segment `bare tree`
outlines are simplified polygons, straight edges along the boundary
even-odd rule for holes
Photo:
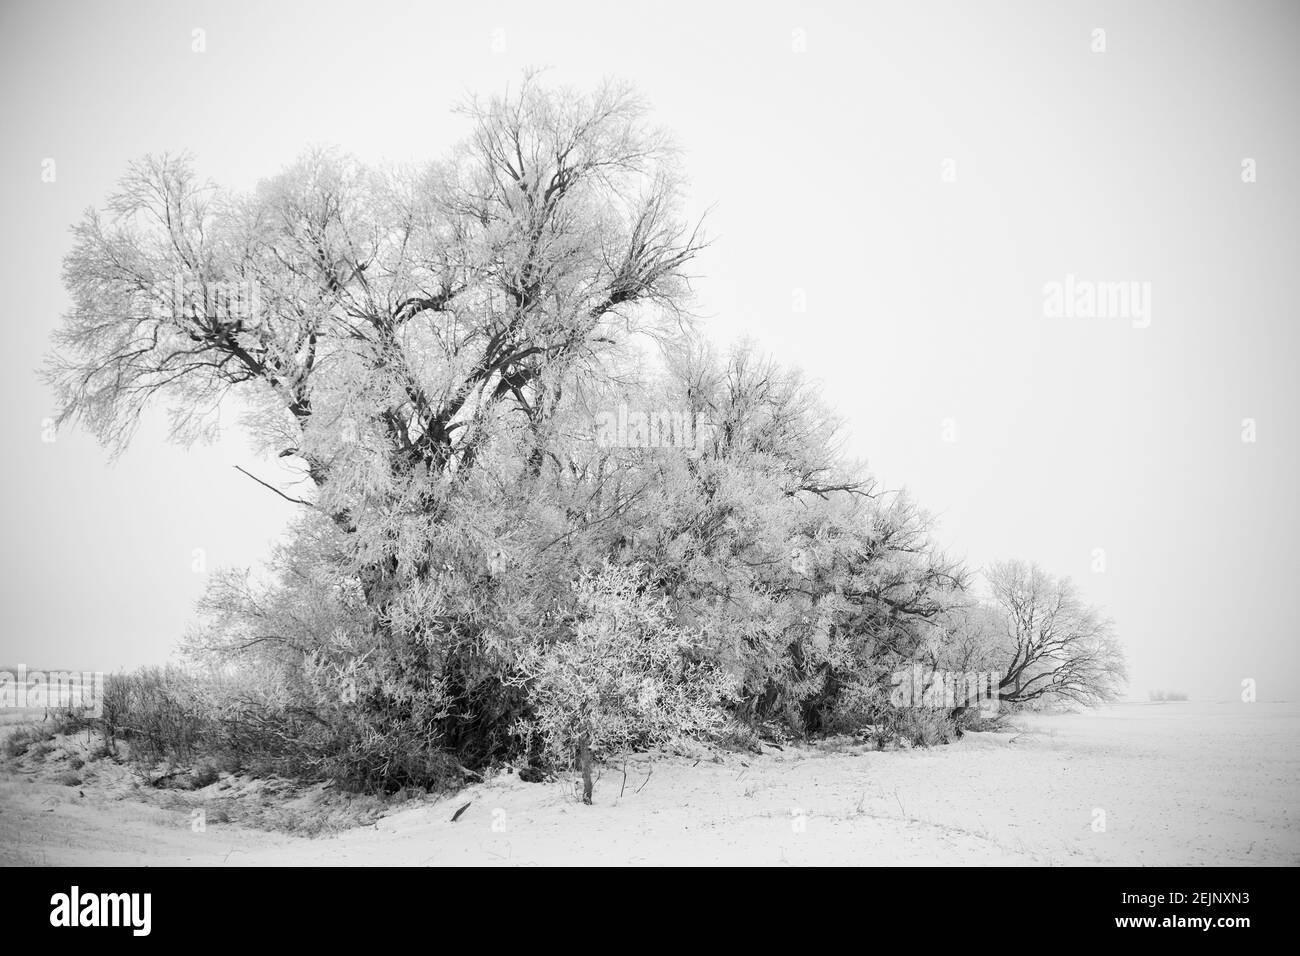
[[[1014,560],[993,565],[986,573],[994,603],[1003,613],[1005,649],[1002,654],[1000,692],[1002,701],[1019,704],[1051,697],[1091,705],[1115,699],[1126,678],[1122,651],[1114,635],[1112,623],[1082,602],[1069,579],[1057,579],[1032,564]]]

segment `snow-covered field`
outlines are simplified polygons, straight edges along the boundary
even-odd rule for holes
[[[11,864],[186,865],[264,865],[813,864],[1296,865],[1300,860],[1300,705],[1260,704],[1131,704],[1083,714],[1016,718],[1017,733],[971,735],[953,746],[877,753],[849,743],[769,750],[763,756],[730,754],[714,760],[642,755],[602,771],[591,807],[578,803],[570,780],[531,785],[505,773],[452,796],[408,803],[376,822],[315,838],[210,821],[195,833],[191,808],[167,809],[143,801],[127,782],[61,786],[44,773],[0,775],[0,862]],[[188,795],[198,807],[238,785],[224,780]],[[309,794],[290,806],[296,813],[315,813]]]

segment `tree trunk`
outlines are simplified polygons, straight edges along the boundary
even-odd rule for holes
[[[963,704],[951,710],[948,716],[953,728],[953,731],[956,738],[960,738],[964,736],[964,731],[963,724],[968,708],[968,704]]]
[[[592,772],[593,759],[590,744],[590,736],[585,731],[580,737],[578,743],[578,763],[583,781],[583,804],[592,805],[592,793],[593,789]]]

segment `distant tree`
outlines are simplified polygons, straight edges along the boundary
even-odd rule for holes
[[[1188,700],[1188,696],[1185,692],[1157,690],[1153,690],[1149,692],[1149,699],[1153,702],[1182,702]]]
[[[1122,649],[1114,636],[1112,623],[1081,600],[1069,579],[1057,579],[1033,564],[1010,561],[992,565],[986,573],[994,605],[1001,611],[1003,623],[1000,692],[1002,701],[1022,704],[1040,700],[1063,700],[1086,705],[1115,700],[1126,678]]]

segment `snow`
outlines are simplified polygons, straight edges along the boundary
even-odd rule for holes
[[[1019,716],[1010,733],[972,734],[948,747],[877,752],[847,739],[715,758],[638,754],[622,762],[602,766],[592,807],[581,805],[572,777],[535,785],[503,772],[454,795],[409,802],[375,822],[321,838],[212,822],[194,833],[190,811],[141,802],[128,775],[73,787],[9,770],[0,775],[0,862],[9,864],[164,865],[500,865],[637,864],[832,865],[1294,865],[1300,862],[1300,829],[1293,818],[1300,790],[1300,706],[1292,704],[1125,704],[1081,714]],[[310,797],[298,796],[296,805],[312,813]]]

